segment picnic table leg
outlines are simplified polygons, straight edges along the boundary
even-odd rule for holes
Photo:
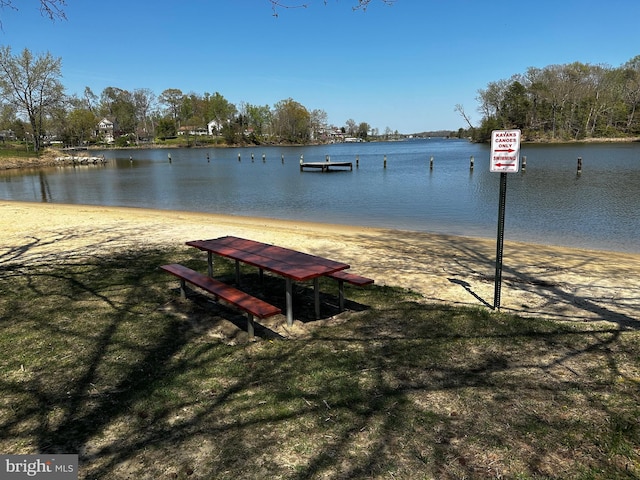
[[[339,307],[341,312],[344,311],[344,281],[340,280],[338,280],[339,298]]]
[[[286,307],[287,325],[292,327],[293,321],[293,307],[292,303],[293,289],[292,281],[290,278],[286,278]]]
[[[240,286],[240,263],[237,259],[235,262],[235,266],[236,284],[238,286]]]
[[[180,294],[182,299],[186,299],[186,283],[185,279],[181,278],[180,279]]]
[[[314,295],[315,313],[316,319],[320,319],[320,309],[319,288],[319,278],[317,277],[313,279],[314,291]]]
[[[247,313],[248,319],[248,323],[247,330],[249,339],[253,339],[254,337],[254,328],[255,330],[254,322],[254,318],[252,314],[251,313]]]
[[[207,252],[208,270],[208,274],[210,278],[213,278],[213,256],[212,252]]]

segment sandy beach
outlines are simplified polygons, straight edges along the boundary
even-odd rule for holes
[[[376,284],[405,287],[423,294],[424,301],[491,308],[493,303],[496,240],[381,229],[196,213],[128,208],[28,203],[0,201],[0,220],[3,240],[0,252],[1,264],[19,263],[26,265],[107,254],[112,250],[162,246],[190,248],[183,244],[189,240],[234,235],[292,248],[349,263],[353,271],[375,279]],[[501,311],[527,316],[540,316],[566,321],[608,321],[621,328],[637,328],[640,324],[640,255],[509,242],[508,236],[505,240]]]

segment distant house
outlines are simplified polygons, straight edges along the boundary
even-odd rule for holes
[[[221,132],[223,125],[219,122],[215,120],[211,120],[207,125],[207,129],[208,135],[213,135],[218,134]]]
[[[0,141],[5,142],[3,141],[10,140],[16,140],[16,136],[14,132],[11,130],[1,130],[0,133]]]
[[[207,131],[206,129],[202,127],[188,126],[183,126],[178,129],[177,135],[183,135],[202,136],[207,135]]]
[[[338,128],[333,127],[328,130],[329,131],[324,131],[323,134],[322,138],[328,138],[332,143],[345,141],[345,134],[342,130]]]
[[[103,138],[106,143],[114,143],[114,123],[105,118],[103,118],[98,125],[97,136]]]

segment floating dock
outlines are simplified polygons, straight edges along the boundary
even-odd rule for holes
[[[323,162],[306,162],[300,161],[300,171],[304,171],[306,169],[319,169],[323,172],[327,172],[336,169],[341,170],[347,168],[351,171],[353,170],[353,162],[333,162],[329,161]]]

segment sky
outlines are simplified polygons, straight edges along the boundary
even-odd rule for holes
[[[13,0],[19,10],[0,9],[0,46],[10,46],[15,56],[27,48],[34,54],[49,53],[62,61],[62,82],[68,93],[82,95],[87,86],[98,96],[107,86],[130,90],[146,88],[158,95],[169,88],[200,95],[218,92],[233,104],[273,105],[289,97],[310,110],[325,110],[330,123],[340,128],[349,120],[365,122],[382,133],[387,129],[406,134],[468,127],[455,105],[461,105],[474,126],[481,122],[477,92],[493,82],[526,73],[527,69],[577,62],[618,67],[640,54],[640,0],[542,0],[532,1],[436,0],[395,0],[391,6],[380,0],[372,0],[366,11],[353,11],[358,0],[278,0],[282,4],[297,8],[278,7],[275,16],[270,0],[111,0],[104,2],[85,0],[66,0],[66,20],[52,21],[40,15],[38,0]]]

